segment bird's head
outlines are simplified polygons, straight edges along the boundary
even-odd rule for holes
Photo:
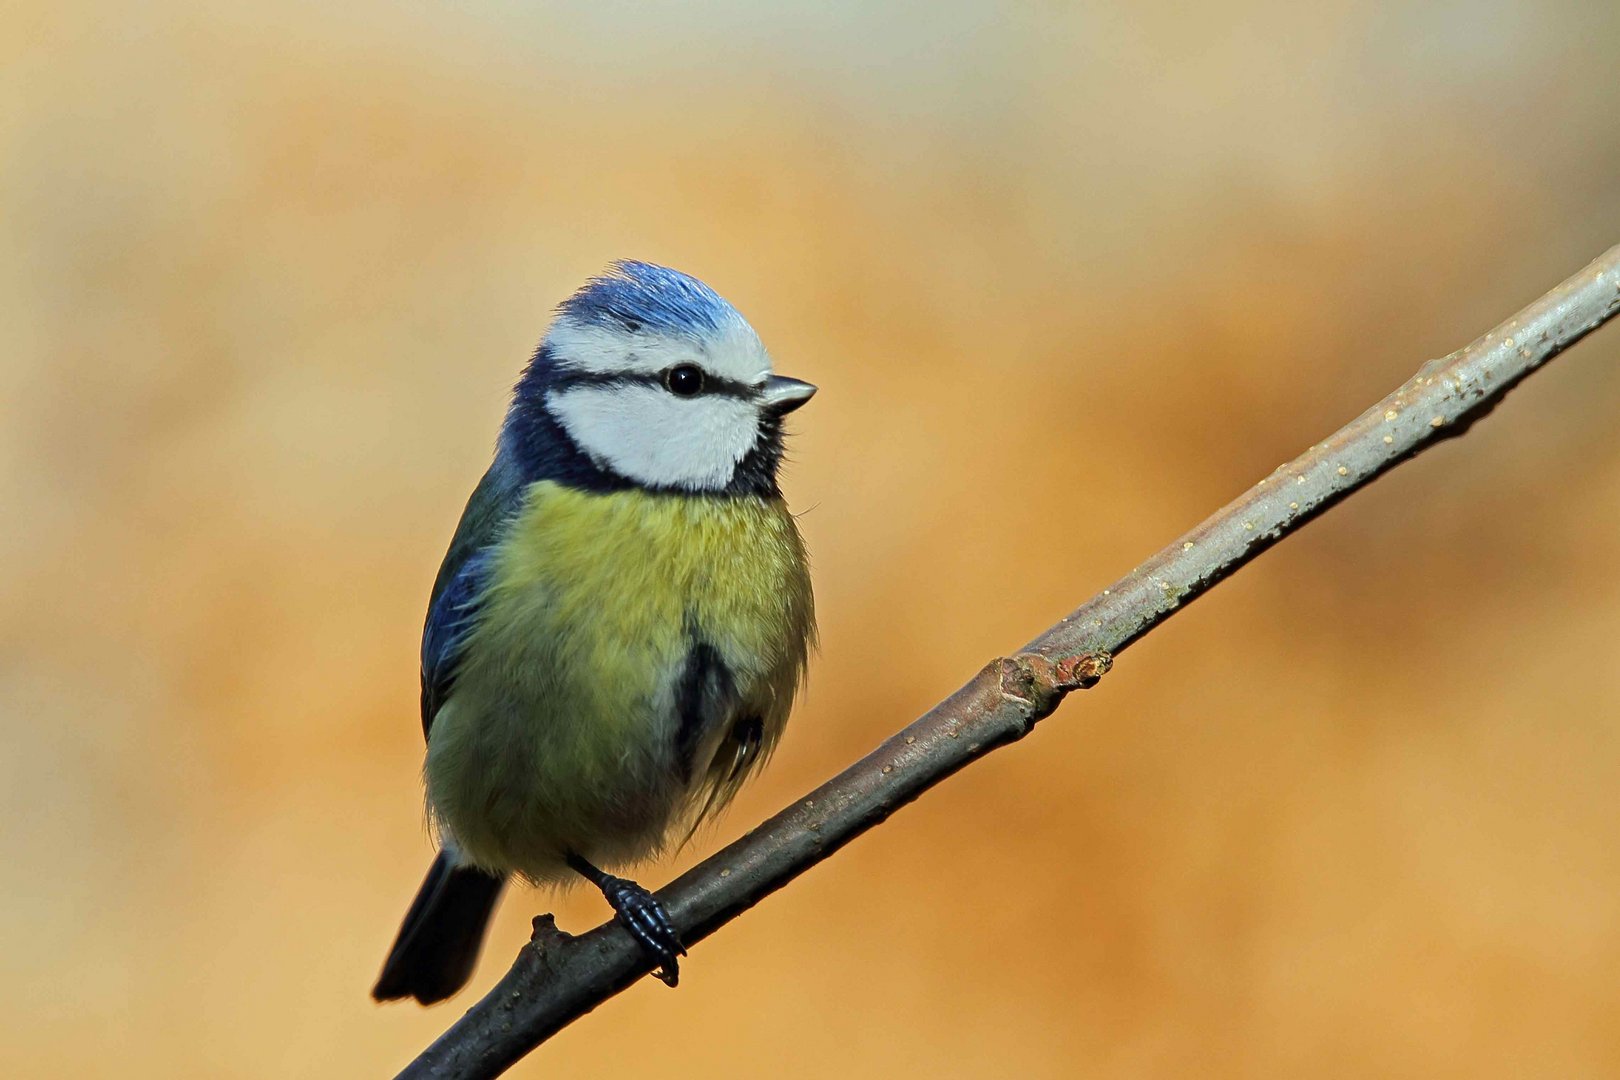
[[[537,478],[549,475],[594,486],[634,486],[690,492],[774,494],[781,451],[781,417],[806,402],[817,390],[811,384],[773,374],[771,360],[755,331],[730,304],[702,282],[678,271],[642,262],[622,261],[589,282],[560,306],[554,323],[518,385],[504,436]]]

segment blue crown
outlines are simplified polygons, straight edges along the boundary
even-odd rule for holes
[[[634,331],[644,329],[686,335],[712,333],[741,317],[731,305],[701,281],[673,269],[640,261],[622,260],[611,265],[605,274],[591,279],[559,307],[559,315],[590,324],[604,324]]]

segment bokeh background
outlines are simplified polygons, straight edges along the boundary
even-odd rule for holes
[[[1598,0],[816,5],[51,4],[19,0],[0,13],[0,957],[0,1072],[9,1077],[390,1076],[496,979],[543,909],[581,930],[607,915],[594,895],[510,894],[471,991],[440,1009],[373,1005],[366,991],[430,854],[420,809],[416,650],[426,592],[465,495],[485,464],[508,388],[560,297],[616,256],[661,260],[702,275],[750,315],[785,370],[825,388],[798,417],[786,485],[816,556],[824,640],[809,694],[772,769],[691,853],[642,873],[655,884],[814,785],[1437,355],[1465,343],[1620,239],[1620,7]],[[1620,1073],[1620,330],[1608,329],[1530,382],[1486,423],[1359,495],[1156,632],[1032,737],[961,775],[695,950],[678,993],[646,981],[560,1035],[514,1075],[865,1077],[1613,1076]]]

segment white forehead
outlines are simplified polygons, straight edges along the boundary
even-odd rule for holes
[[[696,363],[716,377],[758,386],[772,373],[771,360],[758,336],[746,320],[733,312],[712,328],[698,333],[674,333],[650,327],[634,330],[606,321],[584,320],[567,313],[558,318],[545,339],[555,363],[565,369],[601,375],[624,374],[655,374],[681,363]]]

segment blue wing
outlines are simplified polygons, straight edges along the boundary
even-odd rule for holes
[[[520,498],[521,484],[498,456],[470,497],[434,585],[422,638],[421,667],[421,710],[424,738],[429,737],[434,717],[453,689],[462,649],[477,620],[494,548]]]

